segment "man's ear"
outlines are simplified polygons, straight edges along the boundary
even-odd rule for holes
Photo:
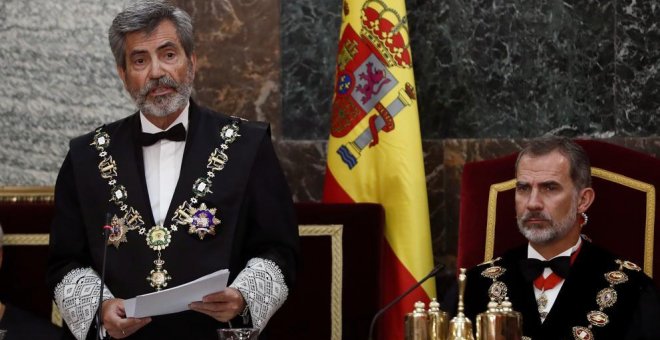
[[[197,58],[195,53],[193,52],[191,55],[191,60],[193,71],[193,77],[195,73],[196,75],[197,70],[196,65]]]
[[[578,205],[577,209],[578,213],[582,213],[586,211],[590,206],[593,202],[595,198],[595,193],[593,189],[589,187],[590,188],[585,188],[581,190],[580,189],[578,200]]]

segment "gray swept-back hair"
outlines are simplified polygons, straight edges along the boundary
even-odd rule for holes
[[[192,19],[185,11],[164,1],[158,0],[145,0],[136,2],[127,7],[115,17],[109,29],[108,34],[109,43],[116,62],[122,69],[126,70],[125,47],[126,34],[133,32],[143,32],[148,35],[154,31],[163,20],[169,20],[175,25],[178,37],[182,45],[186,55],[190,59],[194,49],[194,41]]]
[[[591,170],[589,157],[581,146],[568,138],[551,136],[532,140],[518,155],[515,166],[517,175],[518,164],[523,155],[540,156],[546,155],[556,150],[569,160],[570,168],[570,176],[575,187],[578,191],[591,186]]]

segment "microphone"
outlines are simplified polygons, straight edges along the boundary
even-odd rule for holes
[[[106,213],[105,225],[103,226],[104,240],[103,247],[104,247],[102,263],[102,267],[99,297],[99,301],[96,316],[96,327],[97,325],[96,334],[96,340],[100,340],[101,326],[101,316],[103,295],[105,275],[106,260],[107,250],[107,245],[110,233],[111,233],[112,229],[111,223],[112,217],[110,213]]]
[[[433,268],[428,274],[407,290],[385,306],[376,313],[371,322],[369,330],[368,340],[372,340],[373,330],[377,320],[382,314],[406,296],[430,278],[435,276],[435,275],[446,266],[444,264],[440,263]]]

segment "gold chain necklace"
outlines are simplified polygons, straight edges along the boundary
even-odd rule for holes
[[[120,244],[127,242],[127,235],[129,231],[138,230],[139,235],[146,235],[146,243],[148,247],[157,252],[157,257],[154,261],[155,267],[146,278],[150,285],[158,291],[167,286],[172,277],[164,267],[165,262],[162,258],[161,250],[166,249],[171,242],[171,233],[178,230],[179,225],[188,226],[188,234],[197,234],[201,241],[208,234],[215,235],[215,227],[222,222],[216,217],[216,208],[209,208],[203,203],[196,207],[200,199],[211,192],[212,180],[219,171],[223,170],[229,158],[225,152],[231,143],[239,137],[239,121],[237,120],[221,128],[220,133],[223,143],[211,153],[208,159],[206,176],[198,178],[194,183],[192,188],[193,196],[179,205],[171,220],[171,224],[169,228],[159,225],[152,226],[148,231],[145,227],[143,217],[138,211],[126,203],[128,193],[125,187],[117,183],[118,169],[116,163],[106,150],[110,144],[110,136],[100,128],[96,129],[92,144],[96,149],[100,160],[98,167],[101,177],[106,180],[110,188],[111,196],[110,200],[123,212],[123,216],[113,215],[111,223],[112,230],[106,246],[113,245],[118,248]]]
[[[619,265],[618,269],[604,274],[605,278],[609,284],[609,286],[599,291],[596,297],[596,301],[599,307],[598,310],[593,310],[587,313],[587,319],[589,323],[588,327],[580,326],[573,326],[572,333],[575,340],[595,340],[592,330],[594,326],[600,328],[606,326],[609,322],[609,316],[603,311],[615,305],[618,299],[618,294],[614,287],[628,281],[628,277],[623,270],[626,269],[639,272],[641,268],[633,262],[616,259],[615,262]]]

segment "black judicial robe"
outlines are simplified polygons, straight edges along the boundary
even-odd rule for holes
[[[222,221],[216,228],[216,236],[208,235],[201,241],[196,234],[188,234],[186,226],[179,226],[178,231],[173,231],[170,245],[161,252],[165,268],[172,278],[167,287],[180,285],[225,267],[230,270],[229,285],[250,259],[257,257],[273,260],[282,271],[287,285],[290,289],[294,280],[299,245],[297,227],[291,195],[273,148],[267,123],[241,121],[239,136],[225,152],[229,159],[224,169],[215,172],[210,192],[199,201],[209,208],[217,208],[216,217]],[[51,232],[48,283],[52,290],[72,269],[91,266],[97,273],[101,272],[104,245],[102,230],[107,212],[123,216],[116,205],[110,201],[110,185],[100,176],[98,152],[92,144],[94,132],[72,139],[69,151],[58,176],[55,192],[56,213]],[[223,143],[219,133],[222,127],[238,120],[198,106],[191,99],[187,137],[180,175],[164,224],[168,228],[174,212],[182,202],[193,197],[193,183],[199,178],[206,177],[208,157]],[[106,149],[115,161],[118,169],[117,183],[125,186],[127,193],[127,204],[141,213],[147,230],[155,224],[151,210],[145,178],[142,148],[139,142],[140,126],[139,112],[103,127],[110,137],[110,146]],[[119,247],[108,246],[105,283],[115,297],[126,299],[154,291],[146,279],[155,264],[156,252],[147,246],[145,236],[134,230],[127,233],[128,243],[121,243]],[[208,316],[194,311],[154,317],[152,322],[129,338],[152,339],[217,339],[215,329],[225,326]],[[95,329],[93,323],[87,338],[93,338]],[[239,321],[237,316],[232,322],[235,328]]]
[[[507,269],[497,280],[505,283],[508,289],[507,295],[512,303],[513,309],[523,314],[523,335],[535,340],[553,340],[574,339],[572,332],[574,326],[588,327],[587,313],[599,310],[596,298],[599,291],[610,286],[603,275],[619,268],[613,255],[587,241],[583,240],[581,249],[545,321],[541,324],[532,283],[526,282],[521,273],[519,262],[527,257],[527,245],[510,251],[493,264]],[[598,340],[607,339],[660,339],[660,297],[650,278],[640,271],[622,270],[628,277],[628,281],[614,286],[618,296],[616,304],[603,310],[609,317],[609,324],[602,327],[592,326],[593,337]],[[488,268],[490,264],[483,264],[468,270],[465,294],[465,315],[476,323],[476,315],[486,310],[489,301],[488,290],[493,281],[481,275],[484,269]]]

